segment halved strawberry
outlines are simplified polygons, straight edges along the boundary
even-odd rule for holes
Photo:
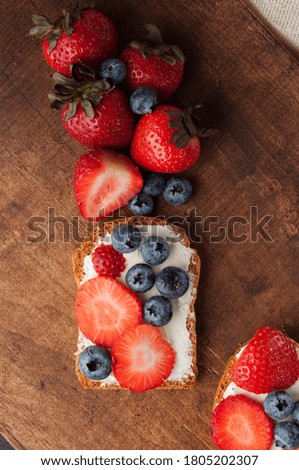
[[[168,378],[173,368],[175,360],[175,353],[170,344],[162,338],[160,331],[155,327],[150,325],[142,324],[124,333],[122,337],[117,342],[112,350],[113,362],[113,371],[116,378],[121,386],[129,389],[134,392],[143,392],[160,386],[164,380]]]
[[[91,151],[83,155],[76,164],[74,178],[75,197],[80,211],[84,218],[90,220],[97,220],[107,216],[117,209],[127,204],[129,200],[139,193],[143,186],[143,179],[138,169],[133,162],[123,155],[109,150],[100,150],[98,151]]]
[[[262,405],[255,401],[243,395],[234,395],[222,400],[213,413],[211,426],[212,428],[212,436],[215,443],[218,448],[224,450],[267,450],[271,447],[274,437],[274,423],[265,413]]]
[[[299,376],[299,362],[295,344],[294,342],[280,331],[280,330],[267,326],[258,330],[255,335],[245,348],[231,370],[231,377],[238,387],[257,394],[262,393],[267,393],[276,390],[283,390],[288,388],[298,380]]]
[[[131,328],[142,321],[142,304],[138,296],[129,289],[113,278],[105,276],[99,276],[88,281],[80,286],[77,295],[75,307],[76,311],[76,316],[79,328],[83,334],[95,344],[110,348],[128,328]]]

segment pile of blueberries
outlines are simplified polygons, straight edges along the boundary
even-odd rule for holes
[[[266,414],[272,419],[280,422],[276,423],[274,430],[274,437],[276,445],[284,449],[295,449],[299,447],[299,400],[295,403],[290,395],[285,391],[273,391],[267,395],[263,405]],[[280,421],[290,417],[291,415],[293,421]]]
[[[136,227],[127,224],[116,227],[112,233],[112,246],[119,252],[125,254],[131,253],[139,249],[141,257],[146,263],[140,263],[133,266],[129,269],[126,275],[126,283],[131,290],[137,293],[144,293],[150,290],[155,285],[160,295],[154,296],[148,299],[143,306],[143,317],[146,323],[159,327],[165,326],[171,319],[173,314],[171,300],[176,299],[184,295],[188,289],[189,285],[189,280],[188,275],[183,269],[173,266],[165,267],[156,277],[152,267],[162,264],[169,257],[170,251],[169,245],[164,238],[157,236],[151,236],[142,241],[140,231]]]
[[[154,200],[153,198],[162,194],[166,202],[175,206],[180,206],[185,204],[192,198],[193,189],[190,181],[185,178],[176,176],[171,177],[166,181],[162,174],[154,173],[150,173],[145,179],[142,191],[128,203],[130,209],[133,215],[143,216],[150,215],[154,208]]]

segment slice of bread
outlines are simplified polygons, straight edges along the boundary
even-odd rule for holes
[[[239,356],[241,351],[247,346],[251,339],[250,339],[236,350],[234,354],[228,359],[223,375],[222,375],[214,398],[213,407],[213,411],[224,398],[224,394],[228,387],[232,383],[231,376],[231,370],[236,362]],[[291,340],[295,345],[299,351],[299,344],[291,339]]]
[[[76,281],[78,286],[83,282],[85,275],[84,263],[86,258],[90,255],[100,240],[110,235],[115,227],[122,224],[130,224],[143,229],[149,225],[152,229],[156,226],[163,226],[169,230],[175,237],[175,243],[179,243],[185,247],[190,256],[190,261],[187,267],[189,275],[192,292],[189,308],[185,324],[182,327],[186,329],[190,342],[190,351],[183,353],[189,355],[191,364],[189,373],[181,377],[175,379],[171,379],[171,375],[158,389],[184,389],[189,388],[195,385],[198,371],[196,361],[196,319],[194,306],[197,294],[197,289],[200,273],[200,258],[196,251],[190,248],[190,242],[184,231],[180,228],[161,219],[145,217],[130,217],[126,218],[103,222],[94,231],[81,245],[73,254],[73,268]],[[85,388],[105,390],[110,389],[119,389],[123,388],[114,380],[98,381],[92,381],[85,377],[81,372],[78,365],[78,359],[80,353],[89,343],[79,330],[78,350],[76,354],[76,372],[81,385]],[[184,354],[181,352],[176,351],[177,354]]]

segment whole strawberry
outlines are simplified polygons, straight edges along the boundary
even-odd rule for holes
[[[102,13],[95,10],[81,10],[78,6],[78,1],[77,6],[71,13],[63,12],[64,16],[53,24],[43,17],[38,15],[33,15],[32,19],[35,25],[30,31],[28,35],[44,38],[42,48],[44,56],[48,64],[56,71],[66,76],[71,76],[70,66],[75,63],[82,63],[94,67],[99,67],[101,62],[114,55],[117,48],[118,39],[116,30],[111,20]]]
[[[197,130],[194,124],[190,113],[191,109],[185,111],[169,105],[161,105],[151,114],[144,115],[140,120],[136,128],[131,148],[131,154],[136,163],[145,169],[153,172],[164,173],[174,173],[181,172],[190,168],[196,163],[200,155],[201,148]]]
[[[272,327],[266,326],[258,330],[255,335],[245,348],[231,370],[231,379],[239,387],[243,389],[257,394],[270,392],[276,390],[285,390],[294,384],[299,379],[299,362],[295,343],[280,331]]]
[[[157,27],[150,25],[145,25],[149,33],[146,43],[140,43],[133,41],[123,52],[121,56],[122,61],[125,63],[127,70],[126,82],[130,89],[134,90],[140,87],[150,87],[156,90],[159,102],[165,102],[177,89],[181,83],[183,78],[185,57],[181,50],[176,46],[164,44],[160,32]]]
[[[51,107],[62,110],[62,117],[66,130],[79,142],[89,148],[95,149],[104,148],[123,148],[128,146],[132,140],[134,129],[134,116],[130,108],[128,99],[125,93],[121,90],[114,87],[105,79],[97,80],[93,71],[85,66],[73,65],[72,70],[73,78],[65,77],[57,73],[52,74],[55,84],[54,90],[48,95],[52,102]]]

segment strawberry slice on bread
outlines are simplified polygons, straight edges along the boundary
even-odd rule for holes
[[[212,436],[215,443],[220,450],[267,450],[271,447],[274,437],[274,423],[266,414],[262,405],[248,397],[240,394],[241,395],[230,396],[222,401],[213,412],[211,427],[212,427]]]
[[[239,387],[243,389],[257,394],[264,393],[268,393],[275,390],[285,390],[294,384],[299,379],[299,362],[295,343],[282,332],[269,326],[266,326],[258,330],[253,338],[249,342],[232,368],[230,373],[232,381]]]
[[[80,331],[90,340],[96,344],[110,349],[126,330],[133,327],[142,321],[142,302],[136,294],[112,277],[104,276],[99,276],[91,279],[80,286],[77,295],[75,307],[77,321]]]
[[[134,392],[143,392],[160,386],[170,375],[175,362],[175,352],[169,343],[163,339],[159,329],[151,325],[143,324],[135,327],[124,333],[117,342],[112,350],[113,364],[113,371],[117,380],[122,387],[127,388]]]
[[[83,217],[88,220],[98,220],[107,216],[125,205],[135,196],[140,192],[143,186],[143,180],[139,170],[131,160],[123,155],[109,150],[101,150],[97,151],[91,151],[83,155],[76,164],[74,178],[75,197],[80,211]]]

